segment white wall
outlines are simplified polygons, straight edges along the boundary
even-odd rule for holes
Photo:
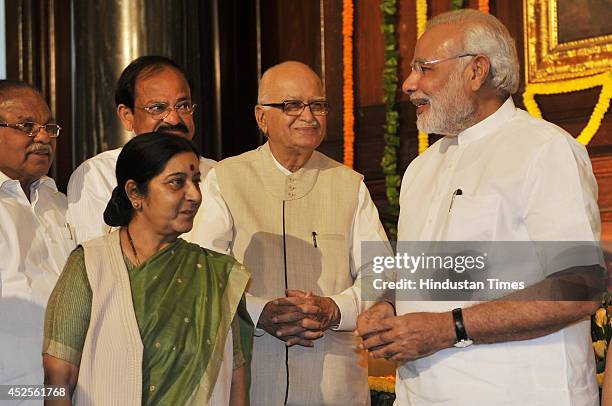
[[[5,0],[0,0],[0,79],[6,78],[6,44],[5,37],[6,33],[5,16]]]

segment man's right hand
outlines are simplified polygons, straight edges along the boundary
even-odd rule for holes
[[[314,340],[321,338],[324,334],[322,330],[321,322],[312,319],[307,316],[310,314],[315,315],[321,312],[319,308],[309,303],[305,299],[293,297],[289,298],[282,297],[269,302],[265,306],[260,316],[257,326],[272,335],[285,342],[287,346],[299,345],[307,347],[314,347]]]

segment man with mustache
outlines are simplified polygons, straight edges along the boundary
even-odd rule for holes
[[[131,62],[123,71],[116,85],[115,100],[117,107],[117,114],[124,128],[128,131],[133,131],[136,135],[148,132],[166,133],[193,140],[195,128],[193,115],[196,105],[192,103],[190,85],[182,68],[171,59],[161,56],[143,56]],[[121,148],[103,152],[82,163],[71,176],[68,186],[68,218],[76,233],[76,238],[79,243],[104,235],[111,229],[103,222],[103,212],[111,196],[112,191],[116,185],[115,167]],[[200,170],[203,179],[215,163],[212,159],[200,158]]]
[[[417,126],[421,131],[445,135],[409,165],[402,180],[398,241],[486,241],[489,248],[496,247],[490,241],[505,241],[504,249],[513,246],[507,241],[534,243],[568,241],[596,242],[599,238],[600,222],[597,204],[597,186],[586,149],[562,129],[516,108],[511,97],[518,89],[519,64],[514,43],[507,30],[495,17],[473,10],[443,13],[433,18],[416,44],[411,73],[402,86],[417,108]],[[545,295],[520,296],[517,292],[503,300],[468,302],[456,295],[443,301],[396,301],[397,317],[389,303],[378,303],[359,317],[357,332],[364,340],[362,345],[376,358],[386,358],[401,363],[397,372],[397,405],[599,405],[588,317],[597,307],[596,295],[586,295],[581,299],[554,299],[560,276],[547,253],[522,250],[520,266],[513,268],[513,261],[502,262],[500,268],[508,280],[524,269],[534,273],[534,285],[524,292],[534,293],[536,288],[552,288],[553,298],[547,300]],[[576,276],[598,278],[599,255],[586,256],[579,265],[585,272]]]
[[[60,128],[52,119],[50,110],[38,90],[23,82],[0,79],[0,259],[0,375],[0,385],[43,385],[43,374],[41,353],[44,316],[48,298],[57,280],[66,259],[76,245],[65,219],[67,207],[66,197],[57,190],[54,180],[46,176],[53,161]],[[43,404],[33,401],[22,404]]]
[[[285,62],[266,70],[260,81],[255,116],[259,128],[267,137],[267,143],[255,150],[220,162],[204,181],[201,217],[194,225],[192,241],[220,252],[229,252],[253,273],[246,305],[257,330],[255,334],[252,367],[251,403],[255,405],[369,405],[367,381],[367,361],[350,332],[355,326],[356,317],[364,308],[360,290],[362,264],[361,241],[387,241],[376,210],[360,174],[316,151],[326,134],[326,119],[329,109],[321,80],[308,66],[297,62]]]

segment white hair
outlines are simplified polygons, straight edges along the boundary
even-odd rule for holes
[[[489,59],[491,67],[488,78],[486,83],[499,92],[503,97],[516,93],[519,83],[519,63],[515,43],[505,26],[494,16],[471,9],[460,10],[443,13],[431,19],[427,24],[427,29],[437,25],[448,24],[455,24],[464,26],[461,44],[463,48],[460,52],[472,54],[484,55]]]

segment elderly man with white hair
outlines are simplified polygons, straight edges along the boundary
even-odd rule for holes
[[[357,316],[376,298],[361,291],[362,275],[366,273],[374,250],[362,248],[362,241],[378,242],[382,255],[391,254],[377,211],[360,174],[316,151],[326,135],[326,120],[329,109],[322,81],[310,67],[296,61],[287,61],[269,68],[261,77],[257,104],[254,111],[258,126],[267,138],[266,144],[252,151],[221,161],[208,175],[203,186],[203,202],[191,236],[191,241],[221,252],[228,252],[249,269],[252,275],[246,299],[247,309],[256,327],[251,368],[252,381],[250,399],[252,405],[334,406],[370,404],[367,382],[367,361],[365,352],[357,350],[357,338],[350,333],[356,326]]]
[[[562,129],[516,108],[511,97],[518,89],[519,66],[514,43],[507,30],[495,17],[471,10],[440,14],[430,21],[426,31],[416,44],[411,73],[402,86],[416,107],[417,125],[420,130],[445,136],[410,164],[403,178],[400,202],[399,241],[501,241],[524,242],[595,241],[599,240],[600,222],[597,204],[597,187],[586,149]],[[396,301],[397,317],[388,303],[378,303],[359,317],[357,332],[372,355],[402,362],[397,373],[397,405],[597,405],[598,396],[589,331],[589,316],[597,307],[596,296],[587,295],[577,301],[529,300],[490,300],[477,303],[462,301]],[[545,277],[536,281],[536,287],[554,283],[555,274],[546,274],[545,263],[541,264]],[[598,272],[598,259],[594,254],[584,266]],[[539,262],[535,255],[520,259],[536,269]],[[511,278],[517,269],[504,262],[501,268]]]

